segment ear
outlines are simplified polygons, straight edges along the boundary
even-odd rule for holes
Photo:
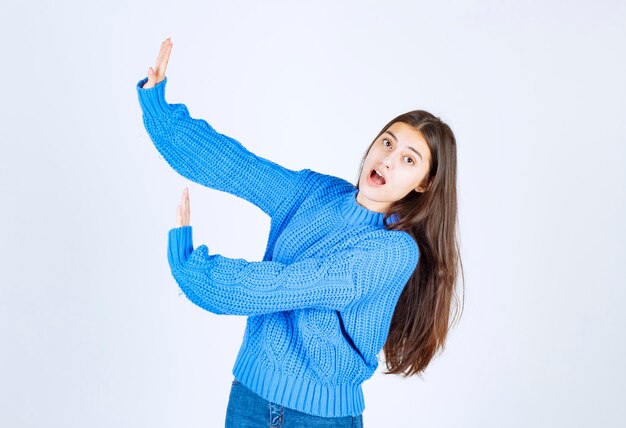
[[[427,191],[430,186],[430,184],[429,182],[426,186],[422,185],[418,185],[414,190],[419,193],[423,193],[423,192]]]

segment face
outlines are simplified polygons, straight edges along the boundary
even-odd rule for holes
[[[431,153],[426,141],[420,132],[413,127],[402,122],[395,122],[383,133],[374,142],[364,162],[359,182],[359,190],[357,194],[357,202],[362,206],[370,210],[378,212],[385,212],[392,203],[405,197],[411,191],[424,192],[427,186],[426,178],[430,169],[431,161]],[[376,176],[378,171],[382,178]]]

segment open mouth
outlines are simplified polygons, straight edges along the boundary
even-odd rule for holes
[[[381,186],[385,184],[386,182],[385,178],[374,169],[370,172],[369,179],[370,183],[374,186]]]

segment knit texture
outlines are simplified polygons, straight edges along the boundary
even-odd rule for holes
[[[366,209],[356,202],[357,188],[346,180],[307,169],[294,171],[251,153],[236,140],[218,132],[204,120],[191,118],[185,104],[167,104],[164,97],[167,78],[152,88],[144,89],[146,77],[136,84],[145,127],[156,148],[173,169],[186,178],[210,188],[231,193],[256,205],[272,218],[266,250],[262,261],[250,261],[211,254],[205,244],[194,249],[191,225],[169,229],[167,257],[173,277],[184,294],[196,305],[212,313],[248,316],[243,341],[233,368],[235,378],[266,400],[306,413],[325,417],[358,416],[365,409],[361,384],[373,375],[378,365],[378,355],[385,342],[396,303],[405,285],[417,266],[419,251],[414,239],[406,232],[385,229],[384,214]]]

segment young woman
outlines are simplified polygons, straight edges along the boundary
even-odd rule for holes
[[[193,303],[213,313],[248,316],[242,345],[232,371],[234,376],[226,416],[226,427],[322,426],[327,427],[361,426],[364,407],[362,384],[373,375],[378,365],[378,352],[384,351],[387,374],[420,375],[439,349],[443,349],[448,329],[455,284],[461,263],[457,240],[456,143],[450,127],[428,112],[417,110],[398,116],[385,125],[365,152],[356,186],[337,177],[306,169],[294,171],[249,152],[236,140],[218,132],[204,120],[191,118],[185,104],[168,104],[165,99],[165,72],[172,48],[171,39],[164,40],[154,68],[136,86],[146,129],[161,156],[181,175],[204,186],[234,194],[258,206],[272,218],[268,242],[262,262],[251,262],[210,253],[205,244],[193,249],[188,190],[184,189],[175,227],[168,233],[168,260],[173,275],[181,290]]]

